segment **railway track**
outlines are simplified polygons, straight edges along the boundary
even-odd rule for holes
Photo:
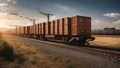
[[[116,49],[114,49],[102,47],[88,46],[77,46],[69,45],[59,42],[61,43],[55,42],[51,41],[53,42],[49,41],[46,41],[33,39],[29,39],[36,42],[38,42],[48,44],[61,47],[63,48],[67,48],[72,50],[84,52],[90,54],[100,56],[105,58],[109,58],[114,59],[117,61],[120,61],[120,50]]]
[[[109,58],[107,57],[114,59],[118,61],[120,61],[120,51],[113,50],[105,49],[106,48],[103,49],[99,48],[85,47],[81,47],[80,50],[84,51],[84,52],[96,55],[104,57],[105,57]]]

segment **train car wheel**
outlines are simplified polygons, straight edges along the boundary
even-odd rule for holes
[[[72,45],[73,45],[77,43],[77,39],[73,38],[75,39],[72,39],[68,42]]]

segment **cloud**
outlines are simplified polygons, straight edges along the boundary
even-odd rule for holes
[[[9,2],[13,3],[17,3],[17,1],[15,0],[6,0]]]
[[[64,15],[76,15],[81,14],[80,11],[77,10],[77,9],[66,6],[67,5],[57,4],[56,3],[54,4],[57,9],[61,11],[61,13],[67,13]]]
[[[17,0],[0,0],[0,2],[5,3],[17,3]]]
[[[100,23],[102,21],[98,20],[94,20],[93,23]]]
[[[109,22],[101,20],[93,20],[92,23],[92,29],[102,29],[106,27],[114,27],[118,29],[120,29],[120,19],[114,22]]]
[[[120,29],[120,19],[114,22],[112,22],[113,25]]]
[[[53,16],[49,19],[52,20],[56,20],[58,18],[55,16]]]
[[[7,15],[7,13],[4,13],[0,12],[0,17],[3,17]]]
[[[4,3],[0,3],[0,7],[7,6],[9,4]]]
[[[0,11],[5,11],[7,9],[8,3],[6,2],[2,2],[4,1],[0,2]]]
[[[120,13],[107,13],[102,16],[105,16],[113,18],[120,18]]]
[[[99,20],[93,20],[92,23],[92,29],[102,29],[106,27],[114,27],[112,23],[109,23],[105,21]]]
[[[55,4],[57,7],[63,10],[68,11],[73,11],[68,7],[63,5],[57,4]]]
[[[120,27],[120,20],[116,20],[118,21],[113,22],[113,24],[118,24]]]
[[[4,11],[8,9],[7,8],[8,4],[6,3],[0,3],[0,11]],[[4,13],[0,12],[0,17],[3,17],[7,15],[7,13]]]
[[[4,12],[9,9],[8,8],[8,7],[10,4],[8,3],[14,3],[14,4],[18,2],[15,0],[0,0],[0,11],[3,11],[1,12],[0,13],[0,17],[3,17],[7,15],[7,13],[1,13]]]
[[[31,25],[32,23],[31,22],[26,20],[14,19],[1,18],[0,20],[1,22],[0,21],[1,26],[0,27],[4,27],[12,25],[16,25],[20,26]],[[27,23],[24,22],[26,21]]]

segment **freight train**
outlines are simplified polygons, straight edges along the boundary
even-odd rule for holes
[[[92,37],[91,32],[91,17],[82,16],[76,15],[77,16],[63,18],[61,19],[54,20],[49,22],[45,22],[29,26],[16,27],[18,28],[11,30],[10,29],[10,33],[18,35],[25,36],[32,38],[36,38],[46,40],[52,39],[55,40],[61,40],[68,44],[78,44],[83,45],[89,42],[86,41],[92,41],[96,38]]]

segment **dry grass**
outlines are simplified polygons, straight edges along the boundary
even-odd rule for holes
[[[58,55],[52,55],[48,57],[51,57],[51,61],[55,62],[60,68],[89,68],[87,64],[86,66],[84,63],[81,63],[76,60],[71,59],[68,57],[67,59],[66,56],[62,56],[57,54]]]
[[[92,45],[103,46],[111,47],[120,48],[120,36],[108,35],[94,35],[94,37],[97,38],[93,41],[89,43]]]
[[[10,44],[13,48],[16,55],[16,60],[13,62],[5,62],[0,60],[0,62],[1,68],[86,68],[86,65],[82,64],[84,63],[79,63],[77,60],[66,57],[65,57],[62,55],[53,54],[47,53],[43,51],[41,51],[38,47],[29,45],[18,40],[16,40],[16,38],[11,37],[13,36],[8,36],[6,35],[2,37],[4,38],[4,40]]]
[[[17,67],[24,68],[42,68],[40,67],[44,68],[48,67],[51,68],[55,66],[53,65],[52,67],[51,64],[47,63],[51,60],[47,60],[49,59],[41,52],[38,52],[38,51],[37,47],[26,44],[18,40],[17,40],[14,38],[6,36],[2,37],[12,46],[16,55],[16,59],[17,58],[15,62],[14,61],[12,65],[10,64],[8,64],[5,66],[13,68],[15,65],[15,68],[17,64]],[[44,65],[40,62],[44,62],[42,61],[46,61],[44,63],[48,65]]]

